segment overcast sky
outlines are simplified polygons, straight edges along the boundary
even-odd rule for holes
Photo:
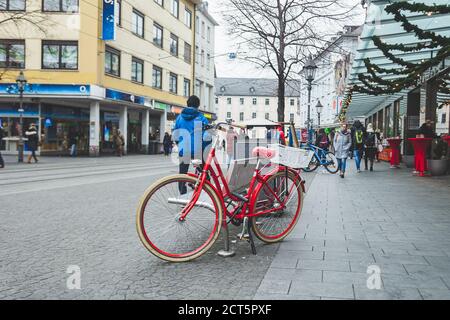
[[[219,4],[225,0],[208,0],[209,6],[209,11],[217,22],[220,24],[215,31],[215,62],[218,77],[229,77],[276,78],[272,70],[262,70],[257,68],[252,64],[247,63],[237,60],[229,60],[226,54],[230,52],[236,52],[242,50],[227,34],[227,27],[225,22],[222,18],[222,12],[224,8],[223,4]],[[360,16],[354,23],[358,24],[363,23],[364,17],[362,8],[361,8]],[[353,3],[360,3],[360,0],[343,0],[345,1],[349,1]],[[347,24],[353,24],[352,22]]]

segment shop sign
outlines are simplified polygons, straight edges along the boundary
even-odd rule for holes
[[[51,119],[50,118],[46,118],[45,121],[45,127],[47,128],[52,127],[53,124]]]
[[[137,96],[130,94],[110,89],[106,89],[105,96],[108,99],[134,103],[145,106],[151,105],[151,102],[147,99],[143,97]]]
[[[154,108],[157,109],[165,111],[169,110],[169,106],[167,104],[155,101],[154,104]]]
[[[104,121],[107,122],[119,122],[120,120],[120,115],[116,113],[111,113],[105,112],[104,115]]]
[[[175,106],[172,106],[171,108],[171,112],[177,114],[181,114],[183,110],[183,108]]]
[[[103,0],[102,29],[102,40],[115,40],[115,0]]]
[[[24,91],[25,95],[29,94],[36,95],[60,95],[83,96],[90,96],[90,85],[71,85],[49,84],[27,84]],[[13,95],[19,94],[17,84],[9,83],[0,84],[0,94]]]

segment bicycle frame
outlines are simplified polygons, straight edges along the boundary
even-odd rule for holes
[[[295,175],[295,179],[290,189],[286,191],[288,195],[292,192],[298,181],[300,181],[302,188],[302,192],[305,192],[304,183],[300,175],[299,171],[290,168],[274,165],[275,167],[266,174],[261,174],[261,162],[259,159],[252,179],[250,183],[245,201],[243,199],[236,196],[231,192],[219,162],[216,157],[216,149],[220,140],[216,136],[200,176],[192,173],[188,175],[198,178],[192,198],[185,208],[181,211],[180,221],[184,221],[190,212],[195,206],[200,197],[203,185],[208,184],[216,193],[219,197],[222,205],[223,211],[225,212],[224,219],[227,217],[239,220],[244,220],[245,216],[249,218],[266,214],[284,209],[289,199],[289,195],[284,201],[277,195],[277,191],[267,184],[268,179],[274,174],[280,172],[285,172],[286,176],[292,171]],[[260,188],[266,186],[270,194],[274,196],[277,202],[281,203],[280,207],[270,209],[256,213],[252,212],[257,200],[255,196],[259,194]],[[230,213],[225,203],[226,199],[237,204]],[[211,178],[212,182],[208,180],[208,176]]]
[[[308,148],[314,152],[314,157],[318,160],[320,165],[328,165],[328,161],[326,161],[326,157],[327,151],[312,144],[308,144]]]

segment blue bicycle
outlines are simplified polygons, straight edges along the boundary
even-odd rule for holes
[[[320,148],[308,142],[306,149],[313,151],[314,154],[307,168],[303,168],[303,171],[308,172],[312,172],[316,170],[320,166],[324,166],[327,171],[332,174],[336,174],[338,171],[338,163],[337,159],[333,153],[326,150]]]

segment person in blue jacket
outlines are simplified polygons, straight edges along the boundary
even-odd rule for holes
[[[203,159],[203,153],[206,147],[211,143],[211,139],[208,135],[205,129],[205,125],[208,125],[209,123],[205,116],[199,111],[200,99],[194,95],[187,100],[187,106],[176,120],[173,130],[173,137],[178,146],[180,163],[179,164],[179,174],[186,174],[189,170],[191,159]],[[187,192],[185,184],[181,184],[180,187],[180,193],[184,194]]]

